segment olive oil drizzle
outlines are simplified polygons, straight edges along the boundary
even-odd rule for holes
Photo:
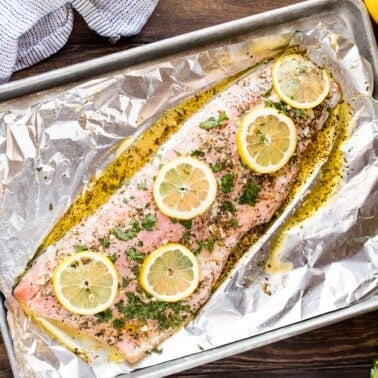
[[[344,158],[340,147],[347,140],[348,134],[348,126],[351,116],[351,109],[348,103],[342,100],[332,111],[328,120],[322,130],[318,131],[317,135],[313,143],[310,144],[304,154],[301,164],[301,168],[296,181],[282,207],[285,208],[295,197],[303,184],[319,163],[326,158],[326,161],[321,169],[320,174],[310,192],[304,200],[282,226],[276,235],[270,251],[266,266],[266,272],[270,274],[286,272],[292,269],[292,262],[281,262],[282,243],[284,242],[286,233],[293,227],[298,225],[315,214],[321,207],[325,206],[328,202],[336,193],[342,182],[344,172]]]
[[[91,179],[87,190],[83,191],[59,220],[44,240],[38,249],[37,256],[41,253],[50,245],[54,244],[66,234],[70,229],[92,213],[98,208],[126,181],[151,159],[162,144],[179,129],[182,124],[207,102],[218,93],[222,91],[239,77],[240,73],[224,80],[212,87],[194,95],[173,108],[168,110],[145,132],[110,164],[105,169],[99,176]],[[120,141],[120,148],[127,144],[129,140]]]

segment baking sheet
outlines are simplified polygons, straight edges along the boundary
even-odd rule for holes
[[[358,31],[353,23],[351,23],[352,18],[348,18],[352,13],[356,23],[359,25],[362,23],[357,19],[355,11],[350,13],[353,8],[357,4],[354,2],[345,2],[341,3],[333,1],[335,2],[326,2],[333,6],[338,6],[338,17],[339,18],[335,19],[333,10],[328,8],[326,14],[322,15],[322,19],[326,24],[326,22],[332,20],[333,27],[338,28],[343,31],[343,37],[347,34],[349,38],[355,39],[357,37],[353,32]],[[283,33],[283,34],[289,30],[295,30],[300,29],[304,24],[308,25],[309,21],[308,19],[302,19],[302,17],[306,17],[307,14],[313,14],[314,8],[315,5],[319,6],[319,12],[324,8],[324,2],[307,2],[307,3],[294,8],[296,11],[295,16],[299,16],[299,21],[291,22],[289,25],[285,24],[281,24],[275,28],[276,33],[278,31]],[[178,371],[176,370],[187,367],[188,359],[189,358],[192,364],[196,361],[195,364],[205,363],[206,361],[205,353],[201,353],[193,358],[188,357],[183,359],[179,359],[175,361],[175,366],[173,371]],[[276,339],[285,335],[285,330],[288,330],[287,325],[286,327],[278,329],[276,333],[270,336],[273,337],[267,337],[264,342],[271,342],[276,340]],[[233,349],[228,346],[222,348],[218,348],[217,358],[228,355],[227,352]],[[289,13],[285,13],[285,9],[278,11],[274,11],[272,17],[289,17]],[[359,37],[363,36],[362,37],[365,44],[361,43],[362,52],[363,50],[370,51],[374,52],[375,47],[367,45],[370,48],[365,48],[365,45],[369,38],[364,39],[364,36],[360,34]],[[371,310],[377,306],[377,302],[373,299],[372,303],[370,298],[369,306],[364,307],[365,310]],[[350,316],[362,309],[354,310],[355,309],[354,305],[347,310]],[[219,29],[212,28],[213,32],[217,32],[220,36],[224,28],[219,26]],[[317,323],[318,326],[325,325],[328,317],[324,316],[323,320]],[[307,324],[303,321],[301,324],[302,325],[297,327],[297,331],[300,332],[306,329],[306,325],[303,329],[303,324]],[[254,19],[262,22],[267,16],[269,19],[269,14],[263,14],[260,18]],[[51,92],[47,94],[43,94],[38,97],[38,102],[45,96],[49,97],[53,94]],[[244,29],[238,30],[235,24],[233,24],[233,33],[240,33]],[[254,336],[249,344],[251,347],[255,346],[254,341],[258,340]],[[372,75],[376,75],[376,65],[373,65]],[[206,39],[206,31],[203,31],[202,42]],[[289,7],[286,12],[293,12],[293,7]],[[162,370],[161,374],[169,373],[169,370]],[[368,30],[368,25],[364,25],[364,31]],[[154,369],[155,375],[159,373],[156,369]],[[207,86],[209,82],[201,84]],[[90,65],[88,65],[88,69],[90,73]],[[216,81],[217,77],[215,77],[212,79]],[[254,21],[252,17],[250,22]],[[340,319],[343,317],[340,313]],[[146,369],[145,367],[142,371],[144,372]],[[36,101],[35,97],[32,101]],[[9,104],[5,104],[2,106],[6,106]],[[140,373],[132,373],[133,375]],[[364,18],[367,15],[363,14]],[[315,19],[314,23],[318,21]],[[359,48],[360,47],[360,43],[358,43]],[[344,4],[344,8],[343,8],[342,4]],[[368,33],[364,35],[370,35]],[[290,15],[292,17],[295,15]],[[240,23],[243,25],[243,22]],[[254,30],[252,26],[252,30]],[[374,54],[372,55],[374,58]],[[344,314],[345,317],[345,311]],[[295,325],[294,328],[295,331]]]

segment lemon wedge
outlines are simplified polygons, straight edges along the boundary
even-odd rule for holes
[[[167,302],[176,302],[185,299],[194,292],[198,285],[199,281],[199,265],[196,257],[189,249],[182,245],[177,243],[169,243],[153,251],[143,262],[139,277],[142,288],[151,295],[159,300]]]
[[[313,108],[320,104],[327,96],[330,90],[330,79],[326,71],[321,69],[309,60],[298,54],[290,54],[277,59],[272,68],[272,73],[273,87],[280,99],[294,108],[301,109],[308,109]]]
[[[237,149],[242,161],[252,169],[258,173],[272,173],[282,168],[289,160],[295,150],[297,137],[296,128],[292,120],[287,116],[279,112],[273,108],[260,107],[253,110],[244,116],[239,126],[236,136]]]
[[[90,251],[83,251],[72,255],[66,258],[59,263],[53,272],[52,278],[54,294],[60,304],[69,311],[76,314],[87,315],[95,314],[104,310],[111,306],[116,296],[118,285],[118,275],[115,266],[106,255]]]
[[[214,174],[209,166],[197,159],[187,156],[183,156],[170,161],[161,168],[154,182],[153,193],[154,199],[158,207],[162,213],[170,217],[183,220],[191,219],[204,213],[211,205],[215,199],[217,190],[217,183]]]
[[[378,4],[377,0],[364,0],[365,5],[368,10],[368,11],[376,23],[378,23]]]

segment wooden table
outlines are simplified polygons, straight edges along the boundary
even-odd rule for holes
[[[378,311],[360,316],[298,336],[212,363],[175,375],[177,377],[205,377],[209,376],[236,377],[309,377],[316,378],[341,377],[345,378],[368,377],[374,358],[378,358]],[[187,1],[161,0],[156,10],[142,31],[138,36],[122,39],[113,45],[89,29],[79,15],[75,13],[75,23],[73,32],[68,42],[63,49],[50,58],[33,67],[14,74],[12,80],[15,80],[86,60],[187,32],[287,5],[297,3],[297,0],[208,0],[204,1],[194,0]],[[8,378],[12,376],[8,360],[3,343],[0,336],[0,378]],[[378,34],[378,28],[375,24],[376,37]]]

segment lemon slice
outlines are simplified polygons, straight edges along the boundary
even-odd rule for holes
[[[60,304],[69,311],[76,314],[86,315],[95,314],[108,308],[113,302],[117,292],[118,284],[118,275],[115,267],[108,257],[102,254],[90,251],[84,251],[71,255],[60,262],[53,272],[52,278],[54,294]]]
[[[144,290],[154,297],[162,301],[169,302],[175,302],[184,299],[193,293],[197,287],[199,282],[199,265],[197,259],[193,253],[183,245],[176,243],[169,243],[153,251],[144,261],[140,273],[140,283]]]
[[[377,24],[378,22],[378,4],[377,0],[364,0],[365,5],[369,12],[372,17]]]
[[[282,100],[294,108],[303,109],[308,109],[313,108],[320,104],[327,96],[330,90],[330,79],[326,71],[319,68],[313,63],[301,55],[297,54],[291,54],[279,58],[274,64],[272,70],[273,87],[280,98]]]
[[[253,170],[259,173],[272,173],[282,168],[288,161],[294,152],[296,147],[296,128],[293,122],[290,118],[273,108],[265,108],[261,107],[253,110],[244,116],[238,129],[236,137],[237,150],[243,162]]]
[[[153,190],[153,195],[156,203],[161,212],[166,215],[173,218],[185,220],[191,219],[204,213],[211,205],[216,197],[217,183],[213,173],[209,166],[197,159],[187,156],[183,156],[175,159],[169,162],[161,168],[155,180]]]

